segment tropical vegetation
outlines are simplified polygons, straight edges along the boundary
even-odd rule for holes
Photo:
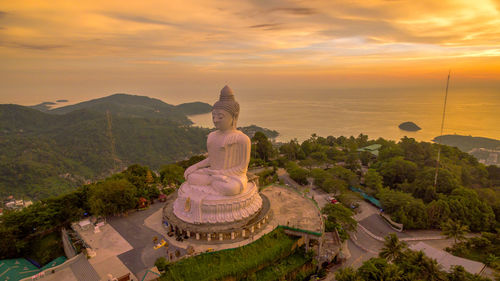
[[[448,273],[433,259],[428,257],[421,251],[415,251],[408,249],[406,243],[399,241],[395,234],[392,234],[385,238],[384,246],[379,254],[379,257],[372,258],[364,262],[357,270],[350,267],[343,268],[336,272],[335,277],[337,281],[385,280],[396,281],[430,280],[441,281],[485,281],[490,279],[469,273],[461,266],[455,266]]]

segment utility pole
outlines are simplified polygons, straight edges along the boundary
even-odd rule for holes
[[[451,69],[450,68],[449,73],[447,79],[446,90],[444,102],[443,112],[442,119],[440,134],[440,137],[442,137],[443,133],[444,124],[446,108],[448,92],[449,83],[451,71]],[[441,145],[438,139],[438,154],[437,158],[435,175],[434,182],[434,189],[436,189],[437,185],[437,181],[439,168],[440,158]]]
[[[106,111],[107,127],[107,133],[110,140],[111,156],[113,160],[114,172],[118,171],[117,170],[117,165],[118,159],[116,155],[115,146],[115,141],[112,132],[112,119],[111,114],[109,110]]]

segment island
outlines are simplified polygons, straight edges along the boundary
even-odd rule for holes
[[[421,130],[421,128],[419,126],[412,122],[408,121],[409,122],[404,122],[399,125],[399,127],[401,130],[414,132],[417,131]]]
[[[212,106],[209,104],[201,102],[189,102],[191,103],[186,103],[180,104],[174,107],[186,115],[195,115],[208,113],[212,111]]]
[[[239,127],[238,126],[238,130],[240,130],[251,138],[255,135],[256,132],[261,132],[265,134],[267,138],[273,139],[277,138],[279,136],[279,132],[278,131],[265,128],[255,125],[249,125],[251,126]]]

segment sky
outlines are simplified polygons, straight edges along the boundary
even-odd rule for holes
[[[103,1],[52,1],[0,0],[0,103],[34,104],[63,98],[75,102],[122,92],[158,97],[171,97],[171,103],[181,102],[185,99],[206,99],[216,93],[226,84],[246,92],[279,90],[349,88],[442,87],[450,68],[454,87],[488,88],[500,91],[500,0],[412,0],[318,0],[297,1],[279,0],[207,1],[185,0]]]

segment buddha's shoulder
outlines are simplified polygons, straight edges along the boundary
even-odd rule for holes
[[[238,143],[246,143],[246,144],[250,143],[250,140],[248,136],[242,132],[238,130],[235,130],[228,134],[222,134],[218,131],[211,132],[208,136],[208,140],[214,139],[218,139],[222,138],[224,139],[224,143],[225,145],[229,144]]]
[[[246,142],[250,142],[250,138],[245,134],[241,131],[237,130],[235,131],[235,135],[238,139]]]

